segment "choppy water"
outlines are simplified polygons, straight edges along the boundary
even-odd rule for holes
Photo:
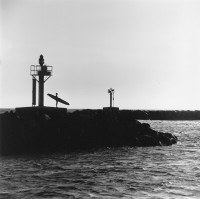
[[[18,156],[0,157],[0,198],[95,198],[162,198],[174,198],[178,199],[191,198],[200,198],[200,149],[199,145],[200,131],[200,121],[148,121],[152,128],[160,131],[173,133],[180,139],[177,145],[165,147],[130,148],[126,147],[114,149],[104,149],[96,151],[89,151],[64,154],[60,154],[36,156]]]

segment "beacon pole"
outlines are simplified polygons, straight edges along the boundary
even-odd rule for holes
[[[38,102],[39,106],[44,106],[44,77],[41,73],[39,76],[39,104]]]
[[[43,108],[44,104],[44,75],[45,69],[44,71],[45,67],[44,69],[45,66],[43,66],[44,64],[44,60],[43,55],[40,55],[39,62],[41,69],[38,73],[39,77],[39,103],[38,101],[39,106],[42,106]]]

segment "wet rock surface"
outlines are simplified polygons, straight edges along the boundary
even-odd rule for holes
[[[51,112],[37,111],[25,113],[16,111],[14,112],[7,112],[0,115],[0,126],[1,130],[0,137],[1,142],[0,149],[0,154],[21,153],[19,154],[30,153],[56,152],[87,149],[105,147],[119,147],[124,146],[139,147],[171,145],[177,143],[177,137],[169,133],[158,132],[151,129],[149,124],[141,123],[135,119],[135,116],[132,111],[122,111],[113,112],[111,111],[105,112],[101,110],[85,110],[68,113],[60,112],[55,110]]]

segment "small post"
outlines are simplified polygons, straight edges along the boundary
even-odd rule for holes
[[[111,115],[117,113],[119,111],[119,107],[114,107],[114,89],[110,88],[109,90],[108,88],[108,92],[110,96],[110,107],[103,107],[103,112],[106,114]]]

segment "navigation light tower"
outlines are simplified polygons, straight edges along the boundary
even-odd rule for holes
[[[31,65],[30,68],[30,73],[32,77],[32,106],[35,106],[36,104],[36,80],[39,84],[39,90],[38,105],[41,107],[45,106],[44,105],[44,84],[52,75],[52,71],[53,67],[52,66],[48,66],[44,64],[44,60],[43,55],[40,55],[39,61],[39,65]]]

